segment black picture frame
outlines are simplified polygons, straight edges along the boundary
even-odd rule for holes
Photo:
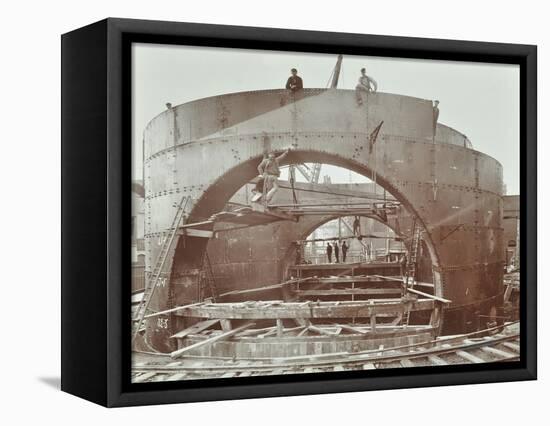
[[[62,390],[108,407],[310,394],[527,380],[536,380],[537,323],[536,300],[536,256],[537,48],[531,45],[508,44],[352,34],[122,19],[110,18],[62,35]],[[520,116],[521,276],[521,356],[518,362],[368,371],[204,380],[196,381],[136,384],[130,383],[130,309],[127,296],[130,292],[130,176],[131,120],[130,45],[134,42],[228,47],[267,50],[296,51],[512,64],[520,65]]]

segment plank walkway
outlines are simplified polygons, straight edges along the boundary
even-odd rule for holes
[[[497,329],[497,334],[474,338],[472,334],[455,336],[451,338],[441,338],[428,342],[391,348],[382,348],[354,353],[327,354],[269,359],[215,359],[207,357],[191,357],[175,363],[169,356],[157,356],[154,361],[135,364],[132,371],[132,381],[139,382],[181,380],[213,378],[230,378],[285,374],[301,374],[319,372],[342,372],[356,370],[369,370],[389,368],[413,368],[423,366],[444,367],[448,365],[519,361],[520,347],[520,335],[508,329],[512,324]]]

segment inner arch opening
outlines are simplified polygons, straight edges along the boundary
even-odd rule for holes
[[[352,216],[342,216],[330,218],[313,230],[300,242],[303,248],[303,256],[301,260],[307,264],[320,264],[329,262],[348,263],[371,262],[400,262],[403,256],[406,256],[407,248],[401,236],[397,234],[392,228],[378,219],[363,215],[356,215]],[[332,246],[329,250],[330,258],[327,253],[328,245]]]
[[[379,206],[390,200],[398,205],[398,218],[387,221],[386,225],[396,228],[394,232],[402,238],[407,248],[406,240],[412,238],[414,222],[422,231],[421,253],[429,259],[427,264],[431,274],[432,266],[438,266],[437,254],[434,249],[429,234],[410,203],[402,193],[383,176],[377,174],[366,165],[360,162],[347,159],[335,154],[325,152],[292,150],[282,163],[283,172],[279,181],[282,190],[274,197],[273,206],[288,207],[288,200],[281,197],[286,190],[287,198],[292,186],[288,180],[288,167],[311,162],[306,164],[322,164],[323,168],[341,168],[344,176],[353,176],[354,181],[362,178],[363,183],[356,182],[352,185],[371,185],[370,194],[365,194],[365,198],[373,198]],[[197,201],[187,221],[194,222],[204,220],[221,211],[236,206],[249,204],[254,180],[258,176],[257,166],[263,158],[259,157],[241,163],[227,171],[212,182]],[[246,253],[252,249],[246,244],[233,243],[230,247],[219,248],[221,242],[214,240],[209,241],[204,239],[193,239],[193,244],[186,244],[180,241],[174,259],[174,269],[176,273],[195,267],[200,267],[203,261],[203,251],[216,252],[218,257],[233,260],[242,268],[255,269],[254,265],[247,264]],[[272,247],[271,250],[282,251],[285,255],[278,254],[279,261],[272,268],[279,268],[270,275],[277,280],[283,280],[287,275],[286,270],[293,257],[287,253],[293,248],[289,244],[286,248]],[[331,191],[326,191],[326,185],[340,185],[332,183],[317,184],[302,182],[296,178],[296,186],[302,185],[298,192],[298,206],[302,199],[311,202],[311,198],[303,197],[303,194],[313,194],[324,191],[323,197],[328,197]],[[303,234],[303,228],[309,219],[310,225],[316,225],[306,216],[298,216],[298,224],[302,227],[284,231],[290,234],[287,239],[289,243],[306,237],[296,233],[299,229]],[[435,275],[428,280],[434,285],[433,293],[437,295],[443,293],[439,276]],[[216,225],[211,228],[217,236],[222,226]],[[270,284],[270,280],[260,279],[257,284]],[[279,223],[273,225],[276,233],[283,225]],[[255,230],[244,239],[254,239]],[[258,232],[265,232],[265,226],[258,226]],[[269,246],[270,235],[263,235],[267,240],[265,244]],[[331,216],[328,211],[324,220]],[[331,215],[336,218],[344,214]]]

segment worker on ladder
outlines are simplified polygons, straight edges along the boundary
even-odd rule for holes
[[[361,68],[361,75],[355,89],[356,91],[356,98],[358,105],[363,105],[362,92],[377,92],[377,82],[371,77],[366,74],[366,68]]]
[[[276,156],[275,152],[270,152],[267,158],[263,160],[258,167],[259,176],[264,179],[264,186],[265,200],[266,204],[270,202],[279,188],[278,183],[278,179],[280,175],[280,163],[287,155],[290,149],[287,149],[283,154]],[[253,198],[253,201],[258,201],[258,199]]]

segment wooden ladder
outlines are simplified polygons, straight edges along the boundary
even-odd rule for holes
[[[411,286],[414,286],[414,281],[416,277],[417,267],[418,253],[421,239],[422,229],[416,218],[415,217],[413,224],[413,229],[409,255],[407,259],[405,275],[405,285],[409,287],[409,279],[412,278],[412,282]]]
[[[141,327],[153,295],[159,283],[162,272],[177,233],[179,225],[184,215],[187,204],[189,200],[189,197],[183,196],[178,205],[177,210],[170,228],[169,227],[170,232],[169,237],[165,239],[158,256],[152,272],[149,276],[149,279],[145,288],[143,296],[136,310],[132,321],[135,328],[133,332],[132,341],[133,342]]]

